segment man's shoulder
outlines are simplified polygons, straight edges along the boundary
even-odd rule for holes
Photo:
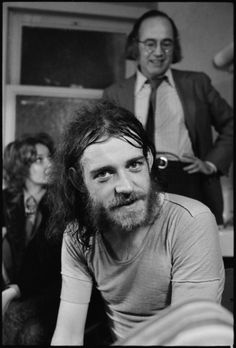
[[[128,78],[125,78],[115,83],[114,83],[106,88],[105,91],[124,90],[123,89],[131,87],[134,85],[136,78],[136,74],[135,74]]]
[[[85,247],[83,235],[87,233],[86,232],[85,228],[81,229],[78,222],[76,221],[72,221],[67,224],[67,225],[63,234],[63,238],[66,244],[70,244],[74,247],[80,246],[78,247],[80,247],[82,251],[86,250],[94,246],[95,240],[95,235],[91,235],[87,241],[88,245],[86,246]]]
[[[206,205],[199,201],[185,196],[170,193],[166,193],[165,196],[164,200],[174,206],[178,209],[185,211],[191,216],[194,217],[199,214],[204,213],[210,213],[210,210]]]
[[[174,78],[183,78],[195,80],[204,80],[209,79],[209,77],[206,73],[201,71],[183,70],[175,69],[171,69],[172,73]]]

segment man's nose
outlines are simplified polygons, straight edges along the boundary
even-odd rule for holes
[[[156,45],[156,47],[153,53],[157,55],[162,55],[164,52],[162,48],[160,43],[157,42]]]
[[[122,173],[123,174],[120,174],[117,180],[115,187],[115,192],[118,193],[128,193],[132,192],[133,188],[131,182],[129,178],[126,174]]]

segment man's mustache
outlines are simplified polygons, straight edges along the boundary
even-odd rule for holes
[[[129,205],[139,200],[143,200],[145,199],[147,195],[143,193],[133,192],[132,191],[129,195],[125,194],[120,194],[120,195],[115,197],[111,202],[108,207],[111,210],[113,210],[126,205]]]

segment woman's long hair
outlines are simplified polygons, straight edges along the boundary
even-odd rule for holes
[[[5,186],[15,199],[21,195],[25,186],[26,179],[28,178],[31,164],[36,160],[37,153],[36,148],[36,144],[42,144],[46,146],[49,150],[50,154],[52,155],[54,151],[54,144],[52,138],[48,134],[44,133],[37,133],[35,134],[25,134],[20,138],[10,143],[6,146],[4,150],[3,163],[3,178]]]

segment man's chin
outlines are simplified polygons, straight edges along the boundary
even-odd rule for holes
[[[89,208],[87,209],[88,213],[88,220],[90,221],[89,228],[94,228],[94,230],[102,232],[107,231],[112,231],[114,227],[122,229],[124,231],[132,231],[140,227],[145,226],[151,223],[156,215],[158,207],[158,189],[154,180],[147,196],[143,199],[139,199],[129,205],[129,204],[114,208],[105,207],[101,204],[95,204],[91,199]]]
[[[115,226],[121,230],[128,232],[134,231],[135,230],[140,227],[145,225],[146,219],[137,219],[137,216],[124,216],[121,218],[116,218],[110,219],[110,222],[112,226]]]
[[[114,210],[113,213],[109,214],[109,219],[111,223],[117,226],[118,226],[124,230],[130,231],[135,229],[145,224],[146,222],[147,213],[147,209],[144,207],[140,209],[138,209],[134,207],[131,207],[135,204],[131,204],[133,205],[125,206],[121,207]]]

